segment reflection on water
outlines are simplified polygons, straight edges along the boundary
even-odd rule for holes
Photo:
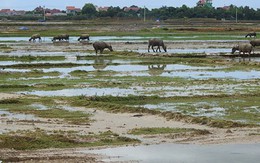
[[[105,69],[108,65],[109,64],[113,63],[112,62],[112,60],[110,59],[105,59],[102,57],[96,57],[94,61],[93,68],[97,70],[101,70]]]
[[[105,59],[97,57],[93,60],[80,60],[75,62],[84,66],[71,67],[65,68],[61,67],[53,68],[39,68],[36,70],[40,70],[46,73],[49,72],[58,72],[63,75],[60,77],[70,77],[69,73],[77,70],[88,71],[93,71],[97,70],[104,71],[112,71],[117,72],[114,76],[151,76],[151,75],[167,77],[175,77],[197,79],[222,78],[241,79],[239,80],[250,79],[260,79],[260,72],[257,70],[251,70],[229,71],[229,72],[220,70],[226,68],[225,66],[219,67],[206,67],[192,66],[179,64],[157,65],[158,64],[150,65],[143,65],[129,64],[128,65],[129,61],[125,61],[122,65],[121,60],[116,60],[114,61],[109,59]],[[17,69],[5,68],[4,72],[28,72],[31,70],[25,69]],[[20,62],[4,61],[1,62],[2,67],[9,65],[17,64]],[[56,61],[52,61],[54,62],[49,63],[56,63]],[[35,61],[31,63],[36,63]]]
[[[159,76],[163,73],[165,68],[166,68],[166,67],[165,63],[164,65],[148,65],[149,74],[152,76]]]
[[[82,150],[77,152],[100,154],[108,156],[101,161],[105,161],[110,162],[115,161],[136,161],[144,163],[156,163],[160,162],[167,163],[208,163],[212,162],[217,163],[234,163],[243,162],[258,163],[260,159],[260,144],[238,144],[216,145],[196,145],[174,144],[162,144],[158,145],[140,146],[131,147],[133,146],[125,147],[109,148],[105,149],[95,150]]]

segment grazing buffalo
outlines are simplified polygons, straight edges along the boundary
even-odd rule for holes
[[[250,43],[253,47],[258,46],[260,46],[260,40],[258,39],[253,39],[255,40],[251,40]]]
[[[78,41],[85,40],[87,39],[89,42],[89,34],[84,34],[80,35],[80,37],[78,39]]]
[[[159,49],[159,52],[161,52],[160,47],[162,47],[163,48],[165,52],[167,52],[166,47],[164,44],[164,43],[161,39],[153,38],[154,39],[149,39],[148,50],[149,53],[150,51],[150,46],[152,48],[153,52],[155,52],[154,47],[155,46],[157,46],[156,53]]]
[[[98,49],[102,55],[103,50],[106,48],[107,48],[111,51],[113,51],[112,46],[107,44],[107,43],[100,41],[96,41],[98,42],[94,42],[93,45],[93,46],[95,50],[97,55]]]
[[[256,36],[256,32],[251,32],[245,35],[246,39],[248,37],[252,38],[250,37],[253,37],[255,38]]]
[[[253,50],[253,46],[250,44],[239,44],[241,45],[237,45],[232,48],[232,54],[236,53],[234,52],[238,50],[239,51],[239,55],[240,55],[242,51],[243,54],[248,53],[248,56],[250,56],[250,55]]]
[[[52,40],[53,41],[57,41],[55,40],[61,41],[66,40],[64,41],[69,41],[69,35],[65,34],[60,34],[62,35],[54,36]]]
[[[38,40],[41,41],[41,37],[40,34],[33,34],[29,40],[29,41],[33,40],[34,43],[36,39],[40,39]]]

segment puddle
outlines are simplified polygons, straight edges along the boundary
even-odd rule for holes
[[[218,107],[215,107],[207,109],[201,108],[197,108],[198,111],[197,111],[193,113],[188,113],[191,115],[195,116],[199,116],[214,117],[220,117],[225,116],[225,110],[227,109],[219,107]]]
[[[172,77],[191,78],[196,79],[219,78],[245,79],[259,79],[260,75],[259,71],[254,70],[248,71],[232,71],[228,72],[222,71],[215,71],[227,67],[204,67],[184,65],[180,64],[158,65],[134,65],[138,61],[125,60],[127,61],[121,60],[97,59],[81,60],[76,60],[75,57],[67,57],[66,61],[33,61],[27,63],[69,63],[86,64],[86,66],[82,66],[67,68],[59,68],[37,69],[39,70],[43,70],[43,72],[51,72],[56,71],[63,75],[61,76],[68,76],[69,73],[76,70],[92,71],[99,70],[119,72],[116,76],[157,76]],[[15,64],[24,63],[25,62],[0,61],[0,65],[11,65]],[[21,69],[8,69],[3,70],[5,71],[16,72],[26,72],[29,70]],[[112,65],[117,64],[119,65]]]
[[[91,55],[91,56],[95,55],[94,53],[78,52],[50,52],[46,51],[48,52],[36,51],[24,51],[21,50],[17,51],[13,51],[10,53],[0,53],[1,55],[16,56],[36,56],[34,57],[41,56],[66,56],[64,57],[68,56],[72,56],[73,57],[78,56],[82,56]]]
[[[26,64],[38,64],[53,63],[51,64],[60,63],[67,63],[84,64],[99,65],[116,64],[133,64],[141,62],[137,60],[118,59],[114,59],[114,60],[98,58],[93,57],[93,59],[77,59],[77,56],[71,55],[67,55],[66,57],[65,55],[65,60],[59,60],[55,61],[55,60],[40,61],[36,60],[28,62],[29,61],[0,61],[0,65],[4,65],[2,66],[9,65]]]
[[[185,110],[179,109],[177,109],[182,107],[182,105],[188,107],[188,104],[186,103],[160,103],[158,104],[153,104],[137,105],[134,106],[138,107],[143,107],[147,109],[153,110],[170,111],[176,112],[180,112],[184,114],[187,114]],[[215,117],[220,117],[225,115],[225,108],[217,107],[211,107],[207,109],[202,108],[198,107],[195,107],[196,111],[189,111],[188,115],[197,116]],[[205,103],[208,105],[209,105],[209,103]]]
[[[225,78],[238,79],[242,80],[243,79],[259,79],[260,77],[260,72],[255,70],[250,70],[252,71],[233,71],[229,72],[221,71],[178,71],[164,72],[159,76],[172,77],[190,78],[193,79],[203,79],[216,78],[221,79]]]
[[[68,111],[78,111],[74,108],[69,106],[61,105],[63,106],[57,106],[60,107],[60,108],[65,110]]]
[[[26,114],[20,114],[12,113],[8,111],[0,110],[0,114],[1,118],[13,119],[24,120],[37,120],[37,119],[34,115]]]
[[[79,88],[75,89],[67,89],[52,91],[41,91],[23,92],[17,92],[21,94],[22,93],[35,95],[42,96],[68,96],[66,97],[75,96],[82,96],[80,95],[89,96],[105,96],[109,95],[116,96],[124,96],[133,95],[137,95],[137,94],[134,90],[130,89],[112,88]]]
[[[101,161],[108,162],[115,162],[126,161],[133,162],[150,163],[167,162],[196,163],[207,163],[212,162],[219,163],[226,162],[230,163],[245,162],[258,163],[260,159],[260,144],[238,144],[216,145],[196,145],[188,144],[190,145],[182,144],[158,144],[160,145],[137,146],[120,147],[103,149],[97,150],[82,150],[77,152],[86,153],[99,154],[107,156]]]
[[[252,106],[250,107],[246,107],[244,108],[244,112],[258,113],[260,113],[260,106]],[[260,122],[259,121],[259,123],[260,123]]]
[[[221,67],[201,67],[182,65],[167,65],[159,67],[155,67],[151,68],[151,65],[118,65],[96,64],[98,65],[86,66],[81,66],[69,68],[60,68],[38,69],[44,72],[51,72],[56,71],[64,75],[61,76],[68,76],[69,73],[76,70],[89,71],[101,70],[106,71],[113,71],[118,73],[114,76],[151,76],[174,77],[187,78],[196,79],[202,79],[217,78],[221,79],[226,78],[243,80],[246,79],[260,79],[260,72],[255,70],[247,71],[232,71],[228,72],[222,71],[215,71],[215,69],[221,69]],[[23,70],[18,70],[21,71]]]
[[[22,92],[18,92],[16,93],[24,94],[28,94],[40,96],[82,96],[80,95],[89,96],[105,96],[109,95],[114,96],[120,96],[139,95],[153,96],[157,95],[162,97],[183,96],[205,95],[213,95],[217,93],[213,93],[205,91],[205,87],[194,87],[189,89],[182,87],[172,87],[168,86],[162,87],[142,87],[136,86],[138,87],[132,87],[127,89],[119,88],[80,88],[68,89],[49,91],[40,91]],[[211,87],[210,86],[209,90],[213,88]]]
[[[47,110],[52,109],[47,107],[47,106],[40,104],[34,103],[36,104],[32,104],[31,106],[39,110]],[[57,105],[59,106],[53,106],[56,108],[65,109],[63,110],[70,111],[78,111],[74,108],[69,106],[61,105]]]
[[[246,87],[246,85],[240,84],[238,85],[204,85],[196,86],[198,85],[190,86],[185,86],[181,87],[181,86],[176,87],[170,86],[145,87],[139,86],[132,86],[126,89],[127,88],[116,88],[118,87],[112,88],[77,88],[67,89],[48,91],[36,91],[20,92],[16,92],[19,93],[30,94],[34,95],[43,96],[82,96],[80,95],[89,96],[105,96],[109,95],[114,96],[127,96],[131,95],[148,96],[172,97],[175,96],[187,96],[187,97],[199,95],[207,95],[230,94],[239,93],[243,94],[243,92],[254,91]],[[259,86],[257,85],[251,85],[251,86],[253,90],[255,86]],[[241,89],[233,89],[237,87]]]
[[[44,105],[35,103],[36,104],[31,104],[31,106],[39,110],[48,110],[49,108]]]

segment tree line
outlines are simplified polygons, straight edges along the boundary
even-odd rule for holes
[[[97,12],[94,5],[90,3],[84,5],[81,12],[77,14],[81,15],[85,15],[90,18],[101,17],[109,17],[113,18],[118,17],[144,17],[144,13],[148,19],[160,19],[162,20],[178,18],[211,18],[233,20],[237,17],[241,20],[260,20],[260,9],[256,10],[247,6],[238,7],[231,5],[225,8],[221,8],[199,7],[193,7],[191,8],[184,5],[180,7],[170,7],[164,6],[160,8],[152,9],[150,10],[146,8],[141,8],[137,11],[129,10],[131,11],[125,11],[124,8],[116,7],[108,7],[107,11],[103,11]],[[136,6],[130,6],[133,7],[138,7]]]
[[[184,5],[180,7],[171,7],[165,6],[158,8],[153,9],[143,8],[139,8],[139,10],[124,10],[124,8],[116,7],[110,7],[105,11],[97,11],[95,6],[91,3],[86,3],[82,8],[81,12],[79,12],[75,15],[59,16],[54,16],[46,19],[61,20],[82,20],[100,18],[141,18],[146,17],[146,19],[157,20],[177,19],[182,18],[214,18],[218,20],[222,19],[229,20],[235,20],[237,16],[238,20],[260,20],[260,9],[255,9],[245,6],[238,7],[231,5],[226,8],[221,8],[199,7],[188,7]],[[8,19],[29,20],[35,20],[38,19],[32,16],[17,17],[8,17]],[[133,7],[139,7],[135,6],[130,6]]]

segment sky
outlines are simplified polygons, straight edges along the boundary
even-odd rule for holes
[[[198,1],[199,0],[0,0],[0,9],[4,9],[25,10],[32,10],[37,7],[40,6],[44,6],[47,8],[55,8],[65,10],[66,6],[74,6],[80,8],[81,8],[87,3],[91,3],[95,5],[104,7],[105,6],[122,7],[120,8],[127,6],[136,5],[140,7],[144,7],[144,6],[150,9],[155,8],[159,8],[163,6],[181,7],[184,4],[188,6],[189,7],[194,7]],[[248,6],[255,9],[260,8],[260,0],[213,0],[213,6],[216,7],[228,6],[231,4],[238,6]]]

